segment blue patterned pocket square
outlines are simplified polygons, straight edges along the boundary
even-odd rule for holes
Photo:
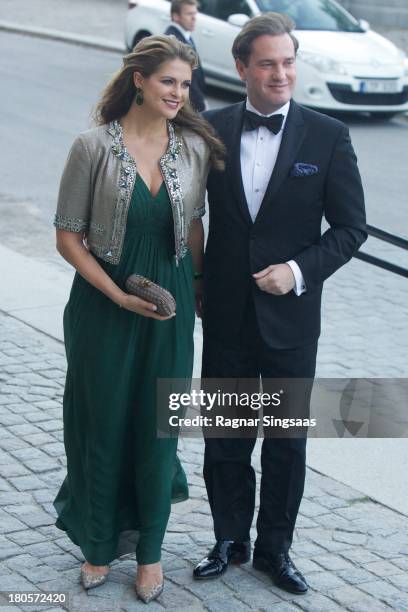
[[[297,177],[310,176],[318,173],[319,168],[315,165],[306,163],[296,162],[291,169],[290,176],[293,177]]]

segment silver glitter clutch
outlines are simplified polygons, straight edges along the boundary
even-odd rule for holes
[[[157,306],[157,314],[164,316],[170,316],[176,311],[176,303],[174,298],[170,292],[146,278],[137,274],[132,274],[126,281],[125,285],[128,292],[144,300],[154,304]]]

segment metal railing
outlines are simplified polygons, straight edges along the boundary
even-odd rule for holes
[[[408,270],[402,267],[382,259],[363,252],[357,252],[354,257],[363,261],[392,272],[408,279]],[[367,225],[367,231],[368,235],[408,251],[408,240],[405,239],[390,233],[371,225]]]

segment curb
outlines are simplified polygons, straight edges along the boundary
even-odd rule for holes
[[[0,311],[5,314],[58,341],[63,341],[63,313],[70,291],[74,272],[70,268],[66,270],[59,266],[54,266],[46,262],[39,262],[0,244],[0,276],[2,283],[0,289]],[[20,281],[24,277],[24,284]]]
[[[19,24],[0,20],[0,31],[4,31],[8,32],[45,39],[63,42],[74,45],[82,46],[104,51],[120,53],[126,53],[125,47],[122,43],[108,40],[101,38],[89,36],[82,36],[77,34],[51,29],[24,26]]]

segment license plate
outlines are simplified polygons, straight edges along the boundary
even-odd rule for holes
[[[399,84],[398,80],[389,80],[372,79],[368,80],[364,80],[359,82],[359,89],[360,93],[397,93],[399,90]]]

